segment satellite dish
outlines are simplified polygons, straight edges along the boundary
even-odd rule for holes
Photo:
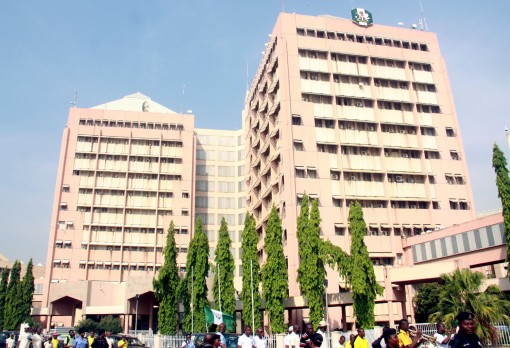
[[[411,27],[412,29],[416,29],[417,27],[417,25],[416,24],[412,24]]]
[[[402,27],[403,25],[404,27],[404,22],[398,22],[398,24],[397,22],[398,26]]]

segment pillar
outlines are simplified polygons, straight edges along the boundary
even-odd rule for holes
[[[344,305],[341,306],[341,310],[342,316],[341,314],[342,331],[347,331],[347,323],[346,316],[347,318],[346,311],[346,306]]]

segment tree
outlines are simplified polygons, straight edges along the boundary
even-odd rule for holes
[[[372,262],[369,257],[368,251],[364,241],[364,237],[366,233],[366,224],[363,217],[363,212],[359,202],[351,202],[349,209],[349,227],[351,235],[350,262],[350,266],[348,272],[348,280],[352,288],[353,296],[353,305],[354,315],[358,326],[365,328],[373,328],[375,321],[375,316],[374,312],[375,304],[375,299],[378,294],[382,294],[383,288],[377,283]]]
[[[242,257],[242,289],[241,298],[243,305],[242,318],[244,322],[250,325],[254,324],[256,328],[261,323],[260,304],[259,287],[260,277],[259,279],[260,268],[257,250],[257,246],[259,239],[256,230],[256,223],[254,218],[247,212],[244,223],[244,229],[242,235]],[[253,301],[253,319],[252,316],[252,299]],[[252,295],[252,288],[253,290],[253,298]]]
[[[7,287],[5,303],[4,322],[4,330],[18,330],[20,325],[22,321],[20,316],[22,304],[22,292],[20,280],[21,264],[17,259],[14,263],[10,273],[9,283]]]
[[[206,281],[209,271],[209,246],[207,237],[203,230],[201,219],[197,217],[194,230],[194,236],[190,244],[187,259],[187,274],[184,282],[180,289],[181,294],[181,298],[188,298],[191,307],[185,307],[185,312],[184,327],[187,332],[202,332],[206,332],[207,329],[205,319],[204,310],[204,306],[210,306],[206,296],[208,290]]]
[[[468,269],[457,269],[453,273],[441,275],[442,286],[439,295],[438,311],[430,316],[429,320],[435,321],[440,320],[449,325],[459,312],[465,311],[469,311],[475,314],[478,325],[476,332],[486,347],[489,342],[496,342],[497,338],[497,329],[490,323],[503,322],[509,324],[510,303],[498,287],[491,285],[485,291],[481,292],[481,287],[483,283],[484,277],[481,272],[472,272]]]
[[[223,217],[221,221],[217,246],[215,252],[215,262],[216,266],[213,286],[213,290],[216,307],[218,311],[221,307],[221,311],[232,316],[235,316],[235,299],[234,276],[234,272],[235,268],[234,259],[230,250],[232,243],[225,218]]]
[[[30,319],[33,295],[35,289],[33,271],[33,262],[31,258],[27,264],[26,271],[21,283],[21,291],[22,289],[21,295],[22,299],[20,305],[21,303],[20,314],[19,312],[20,325],[22,322],[26,322]]]
[[[265,300],[270,326],[272,333],[283,333],[286,329],[284,321],[284,306],[283,302],[288,296],[288,276],[286,260],[283,252],[281,220],[274,205],[273,206],[268,221],[264,243],[264,249],[267,256],[266,262],[262,270],[262,280],[263,296]]]
[[[83,329],[87,332],[93,331],[97,332],[100,328],[98,322],[90,318],[86,318],[79,321],[77,325],[75,326],[75,330],[78,331],[81,329]]]
[[[421,323],[429,322],[428,321],[429,316],[439,310],[438,305],[440,298],[439,294],[442,287],[439,283],[426,283],[419,286],[417,293],[414,298],[414,307],[416,322]]]
[[[6,301],[5,303],[9,276],[9,270],[6,268],[4,268],[1,275],[0,286],[0,328],[1,330],[4,326],[4,322],[5,308]]]
[[[177,334],[178,317],[177,300],[178,295],[175,290],[179,284],[179,277],[177,265],[177,249],[175,239],[175,230],[173,221],[171,221],[168,231],[166,243],[164,251],[164,263],[159,273],[158,278],[153,280],[153,286],[155,295],[159,302],[158,325],[159,333],[164,335]]]
[[[325,293],[324,284],[324,280],[326,277],[326,272],[321,252],[323,249],[321,247],[322,241],[320,237],[320,223],[321,221],[317,198],[313,200],[310,215],[309,212],[309,201],[307,195],[304,195],[301,204],[300,214],[297,221],[297,235],[299,246],[299,255],[298,280],[302,294],[307,300],[310,313],[310,321],[316,329],[324,316],[323,294]]]
[[[510,183],[509,172],[507,168],[507,161],[503,153],[498,146],[494,143],[493,150],[493,154],[492,165],[496,173],[496,183],[498,190],[498,195],[501,200],[502,206],[502,212],[504,220],[504,226],[507,245],[507,261],[510,261]]]
[[[112,334],[116,334],[122,332],[123,330],[120,319],[117,317],[113,317],[112,315],[108,315],[108,316],[102,318],[100,322],[99,323],[99,328],[112,333]]]

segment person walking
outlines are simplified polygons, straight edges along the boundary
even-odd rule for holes
[[[422,341],[422,332],[417,331],[413,338],[411,338],[409,330],[409,322],[405,319],[399,320],[398,328],[398,332],[399,344],[400,348],[417,348]]]
[[[92,330],[90,330],[89,335],[87,338],[89,343],[89,347],[92,347],[92,345],[95,339],[95,332]]]
[[[89,348],[89,345],[88,340],[85,336],[86,330],[84,329],[80,329],[79,332],[79,336],[74,339],[73,344],[73,348]]]
[[[93,342],[90,346],[92,348],[109,348],[108,343],[106,339],[105,333],[106,333],[104,329],[100,329],[98,335],[99,333],[99,337],[95,338]]]
[[[289,326],[288,329],[287,334],[284,338],[284,348],[291,348],[291,342],[292,337],[291,335],[293,332],[293,326]],[[293,348],[295,348],[294,346]]]
[[[480,339],[475,333],[476,327],[475,320],[475,315],[470,312],[462,312],[457,315],[456,319],[459,325],[458,332],[453,339],[449,341],[448,348],[481,348],[482,346]]]
[[[310,347],[313,348],[317,348],[321,347],[323,340],[323,335],[322,335],[319,333],[315,333],[311,335],[310,340]]]
[[[31,339],[31,331],[30,327],[26,326],[24,330],[20,335],[18,339],[18,348],[29,348]]]
[[[256,334],[254,338],[254,346],[257,348],[267,348],[267,341],[264,336],[264,333],[262,328],[258,328],[257,330],[256,328]]]
[[[181,348],[195,348],[195,344],[194,343],[191,339],[191,335],[190,333],[186,334],[186,335],[185,339],[181,345]]]
[[[244,334],[239,337],[238,342],[238,348],[255,348],[254,339],[252,335],[251,326],[249,326],[249,325],[245,327]]]
[[[73,347],[73,345],[75,337],[75,331],[72,329],[68,331],[69,335],[68,337],[67,335],[64,341],[64,346],[67,348]]]
[[[14,336],[14,334],[9,334],[9,336],[6,340],[6,347],[9,348],[14,348],[15,341]]]
[[[454,336],[456,332],[456,328],[452,327],[449,334],[447,332],[445,324],[441,322],[436,323],[436,328],[437,332],[433,335],[436,339],[436,344],[438,348],[447,348],[450,341]]]
[[[37,328],[32,335],[32,348],[42,348],[43,340],[43,338],[41,334],[43,329]]]
[[[226,326],[224,323],[220,323],[218,327],[218,332],[215,334],[218,334],[220,336],[221,346],[222,348],[226,348],[226,339],[224,335],[226,332]]]
[[[357,329],[358,336],[355,339],[354,344],[354,348],[369,348],[370,346],[368,341],[365,337],[365,330],[361,327]]]
[[[306,324],[306,330],[304,334],[302,336],[300,340],[300,348],[311,348],[310,343],[310,339],[311,337],[314,333],[313,325],[311,323],[307,323],[309,324]]]

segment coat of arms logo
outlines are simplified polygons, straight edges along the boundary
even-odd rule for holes
[[[372,14],[364,9],[360,8],[356,8],[351,10],[351,15],[352,21],[361,26],[362,26],[366,27],[373,24],[373,19]]]

